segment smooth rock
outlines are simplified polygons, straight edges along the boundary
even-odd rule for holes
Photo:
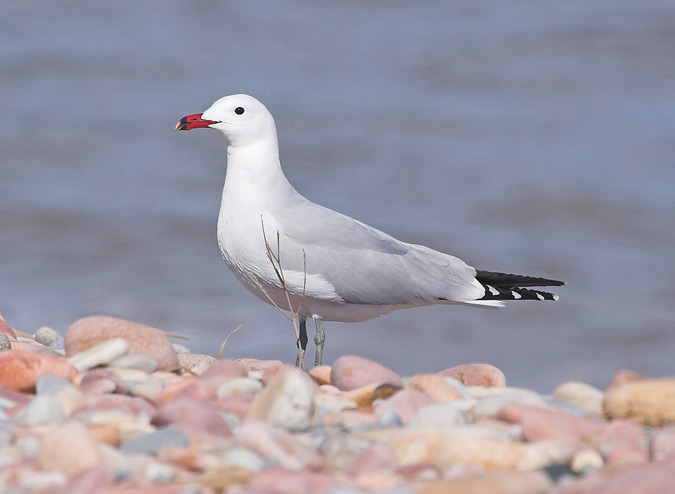
[[[155,455],[166,448],[175,447],[187,447],[189,444],[189,437],[182,431],[173,427],[164,427],[158,429],[154,432],[132,439],[121,444],[120,451],[125,454],[140,453],[145,453]]]
[[[103,442],[109,442],[113,444],[125,442],[138,437],[154,432],[157,428],[150,424],[150,418],[147,413],[132,414],[121,410],[111,410],[93,411],[89,410],[82,417],[87,419],[87,424],[92,430],[112,426],[117,430],[117,434],[102,429],[95,432],[107,439]]]
[[[69,357],[68,362],[80,372],[83,373],[95,367],[109,364],[112,360],[127,354],[129,346],[126,340],[122,338],[113,338],[101,342]]]
[[[603,430],[598,442],[598,449],[606,460],[606,463],[610,465],[645,462],[649,460],[649,446],[650,442],[649,437],[645,429],[641,425],[631,422],[620,420],[614,420],[607,425]]]
[[[401,464],[414,464],[423,463],[432,464],[441,469],[451,468],[455,465],[464,463],[478,465],[486,469],[532,470],[542,468],[554,463],[566,463],[571,459],[573,451],[569,446],[560,443],[544,441],[530,444],[506,440],[485,430],[470,426],[459,426],[454,428],[404,428],[372,430],[364,434],[390,447],[397,456]]]
[[[8,334],[4,333],[5,332],[0,332],[0,351],[12,350],[12,342]]]
[[[83,393],[68,380],[55,376],[49,375],[41,377],[36,384],[36,395],[51,395],[60,407],[66,417],[70,417],[75,412],[82,410],[86,407],[86,401]]]
[[[317,366],[311,369],[309,373],[310,377],[316,381],[318,385],[323,385],[330,384],[330,377],[332,368],[328,365],[320,365],[322,366]]]
[[[353,355],[346,355],[337,359],[331,369],[330,378],[330,383],[344,391],[349,391],[374,383],[387,383],[400,387],[404,386],[401,378],[392,370],[374,361]]]
[[[45,346],[50,346],[62,337],[53,329],[47,326],[43,326],[37,330],[34,336],[35,341]]]
[[[237,377],[224,382],[217,390],[216,395],[218,399],[225,399],[234,397],[239,394],[246,393],[258,393],[262,388],[262,384],[260,381],[246,377]]]
[[[355,404],[356,408],[370,410],[376,400],[385,400],[402,390],[400,387],[390,384],[372,383],[338,395],[335,397],[346,404],[344,408],[351,408],[350,404]]]
[[[0,410],[7,410],[12,409],[16,407],[21,407],[27,405],[31,400],[33,396],[4,387],[0,386]],[[0,424],[2,424],[1,420]]]
[[[97,449],[96,444],[84,425],[78,422],[68,422],[45,434],[43,439],[38,458],[39,466],[46,470],[59,470],[64,472],[67,477],[72,477],[97,466],[102,462]]]
[[[391,411],[395,412],[403,423],[407,423],[416,412],[425,407],[437,403],[432,397],[422,392],[412,389],[403,389],[386,400],[377,403],[374,411],[377,416],[381,416],[385,413]]]
[[[128,383],[129,393],[134,396],[144,398],[151,402],[154,402],[160,394],[164,388],[163,383],[156,381],[147,381],[145,382]]]
[[[158,452],[157,456],[160,461],[170,463],[188,471],[199,472],[213,471],[221,466],[219,459],[215,455],[198,450],[197,448],[171,446],[162,449]]]
[[[248,373],[244,366],[236,360],[230,359],[221,359],[213,363],[203,374],[198,377],[198,381],[201,383],[207,384],[212,391],[214,396],[217,389],[227,380],[235,378],[248,378]]]
[[[600,390],[588,384],[577,381],[569,381],[560,385],[554,392],[554,397],[559,400],[572,404],[584,411],[594,416],[602,416],[603,409],[602,405],[604,397],[604,393]]]
[[[647,380],[647,377],[630,370],[625,370],[625,369],[617,372],[614,376],[607,389],[608,390],[612,388],[629,382],[633,382],[638,381]]]
[[[72,382],[64,378],[52,375],[46,375],[41,377],[36,381],[35,390],[36,394],[51,394],[53,395],[65,388],[76,389]]]
[[[173,347],[177,355],[185,354],[189,354],[191,353],[189,348],[183,345],[175,343],[172,343],[172,347]]]
[[[325,462],[326,466],[336,470],[343,470],[347,469],[361,452],[367,450],[372,441],[364,437],[342,432],[332,433],[322,441],[318,449]]]
[[[54,492],[66,484],[67,480],[63,472],[57,471],[39,471],[35,466],[33,461],[28,464],[21,465],[15,468],[12,476],[16,486],[21,489],[20,493],[33,493]],[[14,494],[16,491],[10,487],[9,494]],[[7,491],[3,488],[3,494]]]
[[[323,461],[309,438],[298,435],[293,435],[281,429],[274,427],[268,423],[252,420],[248,420],[236,431],[235,438],[237,445],[249,449],[268,461],[276,462],[284,468],[292,470],[311,469],[318,469],[323,465]]]
[[[32,426],[42,424],[55,424],[63,422],[66,418],[66,414],[56,399],[51,395],[37,395],[26,408],[24,408],[17,418],[21,423]]]
[[[410,418],[407,424],[412,427],[439,427],[437,428],[450,427],[466,424],[468,420],[466,413],[461,409],[456,407],[451,403],[440,403],[438,404],[431,404],[417,410]]]
[[[499,387],[506,387],[506,378],[502,371],[493,365],[482,363],[472,363],[470,364],[465,364],[446,369],[438,373],[440,375],[455,378],[466,386]]]
[[[393,471],[398,465],[398,459],[394,453],[389,448],[382,444],[375,442],[370,442],[366,448],[360,451],[355,455],[350,463],[346,465],[345,470],[351,474],[359,477],[373,472],[388,471]]]
[[[215,435],[221,437],[226,437],[231,435],[231,430],[227,423],[218,412],[216,408],[210,403],[197,401],[185,396],[177,396],[177,397],[165,403],[158,408],[152,419],[152,423],[157,426],[163,426],[170,425],[191,432],[198,432]]]
[[[675,378],[664,378],[633,381],[613,386],[606,392],[603,406],[606,417],[612,419],[618,418],[631,420],[648,426],[659,427],[675,422]]]
[[[114,447],[118,446],[122,442],[122,437],[119,429],[114,424],[88,424],[87,427],[92,437],[99,443],[104,443]]]
[[[79,388],[86,394],[116,393],[127,394],[127,386],[123,379],[109,369],[103,368],[95,368],[81,375],[79,382]]]
[[[251,472],[256,472],[261,470],[266,466],[266,461],[259,455],[247,448],[236,446],[238,447],[227,448],[220,456],[221,463],[225,466],[242,468]]]
[[[651,455],[654,460],[659,461],[669,459],[675,460],[675,425],[671,425],[655,432],[651,442]]]
[[[146,355],[134,354],[125,354],[109,362],[109,367],[128,368],[139,370],[149,374],[155,372],[159,367],[158,361],[154,358]]]
[[[494,472],[453,480],[440,480],[423,483],[420,489],[415,494],[543,494],[551,492],[553,485],[548,476],[543,471],[530,472],[506,471],[504,472]]]
[[[434,399],[437,403],[449,403],[463,398],[462,394],[450,384],[441,376],[437,374],[422,374],[411,377],[407,384],[407,387],[423,392]]]
[[[49,374],[61,377],[72,381],[77,374],[77,370],[73,367],[63,358],[49,356],[36,353],[17,351],[7,351],[0,353],[0,385],[10,389],[21,391],[32,391],[37,380],[41,377]]]
[[[9,337],[10,340],[16,340],[17,336],[16,333],[13,328],[8,325],[4,319],[0,316],[0,333],[5,334]]]
[[[272,366],[268,368],[263,371],[250,371],[249,376],[255,378],[260,379],[264,386],[266,386],[274,379],[280,374],[287,371],[295,368],[295,366],[288,364],[284,364],[280,366]],[[260,376],[260,372],[262,372],[262,376]]]
[[[236,360],[249,372],[264,371],[271,368],[283,366],[283,362],[279,360],[263,360],[252,358],[240,358]]]
[[[108,410],[121,411],[131,415],[136,415],[140,413],[145,413],[151,416],[155,411],[155,407],[146,400],[141,398],[130,396],[115,394],[103,394],[99,395],[91,395],[87,397],[88,405],[88,410],[95,411],[104,411]]]
[[[570,463],[570,469],[574,472],[586,475],[592,472],[601,470],[604,466],[604,460],[601,454],[596,449],[584,449],[575,453]]]
[[[346,409],[336,413],[330,413],[325,415],[322,420],[323,424],[327,426],[339,426],[343,428],[352,429],[377,424],[379,420],[378,416],[374,414],[355,410],[350,410]]]
[[[551,407],[539,394],[529,389],[513,388],[505,388],[495,387],[491,388],[479,387],[472,387],[467,390],[479,398],[478,402],[473,409],[473,415],[477,417],[485,416],[492,417],[504,406],[512,404],[517,404],[550,409]]]
[[[596,442],[601,435],[606,425],[602,420],[576,417],[559,411],[518,404],[509,404],[501,408],[494,418],[500,420],[521,425],[523,438],[528,441],[554,440],[578,448],[586,448]]]
[[[163,370],[172,369],[178,366],[176,354],[171,342],[164,332],[156,328],[126,320],[104,316],[93,316],[80,319],[72,324],[67,330],[65,339],[67,355],[71,356],[90,348],[106,340],[114,338],[124,338],[129,345],[129,353],[146,355],[157,360],[159,364],[159,368]]]
[[[106,466],[102,465],[98,465],[90,469],[83,471],[69,480],[56,494],[85,494],[100,493],[102,490],[113,486],[115,482],[115,475],[113,471]]]
[[[627,466],[615,472],[611,475],[589,475],[559,487],[557,494],[672,494],[675,483],[675,460],[664,460]]]
[[[11,341],[12,350],[24,352],[36,353],[49,356],[56,357],[62,357],[64,352],[54,349],[50,348],[38,343],[31,339],[25,339],[20,337],[15,341]]]
[[[329,474],[307,471],[297,471],[276,467],[269,467],[255,474],[246,487],[246,492],[253,494],[316,494],[341,493],[337,488],[345,481]],[[345,494],[350,493],[347,490]]]
[[[239,424],[244,421],[254,397],[248,394],[246,395],[241,395],[231,398],[222,398],[214,402],[213,403],[214,407],[220,411],[225,413],[228,421],[232,428],[231,420],[234,424],[236,419],[236,424]]]
[[[263,390],[257,394],[250,406],[247,416],[247,420],[253,420],[266,421],[276,426],[290,430],[302,429],[310,424],[313,408],[314,385],[311,379],[303,372],[296,368],[292,368],[275,376]]]

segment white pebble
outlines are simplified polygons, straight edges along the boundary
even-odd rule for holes
[[[218,399],[230,398],[242,393],[250,392],[251,393],[256,393],[262,389],[262,385],[260,381],[246,377],[241,377],[239,378],[233,378],[223,383],[217,390],[216,394]]]
[[[69,358],[69,363],[81,373],[100,365],[106,365],[115,359],[124,355],[128,352],[128,345],[127,341],[121,338],[113,338],[100,343],[88,349],[78,353]]]

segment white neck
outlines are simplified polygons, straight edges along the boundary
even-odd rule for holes
[[[227,169],[223,197],[223,205],[228,201],[237,200],[244,204],[250,204],[262,201],[266,203],[275,202],[296,193],[294,189],[285,176],[281,168],[276,134],[244,144],[229,144],[227,152]]]

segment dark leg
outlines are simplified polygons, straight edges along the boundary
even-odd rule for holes
[[[304,361],[304,357],[308,341],[308,338],[306,328],[306,317],[300,317],[299,332],[299,337],[297,341],[297,349],[296,366],[306,372],[306,369]]]
[[[316,347],[315,366],[319,366],[322,365],[323,352],[324,348],[325,338],[325,333],[323,329],[323,319],[317,316],[312,316],[315,322],[316,328],[316,332],[314,340]]]

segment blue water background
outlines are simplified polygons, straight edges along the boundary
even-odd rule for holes
[[[567,281],[558,303],[514,303],[500,311],[439,307],[403,311],[359,324],[327,323],[327,363],[348,352],[374,358],[405,375],[438,370],[465,362],[489,362],[502,368],[511,384],[549,391],[564,380],[579,379],[603,387],[622,367],[655,376],[675,373],[675,2],[589,1],[253,2],[181,1],[49,2],[4,2],[0,12],[0,312],[15,328],[31,333],[46,324],[62,333],[77,317],[107,313],[189,336],[191,350],[216,355],[221,342],[237,325],[244,325],[226,346],[226,356],[295,359],[294,335],[286,318],[245,291],[221,262],[214,232],[225,168],[225,145],[210,132],[174,133],[174,123],[184,115],[202,111],[220,96],[244,91],[261,99],[276,117],[285,172],[297,189],[313,200],[362,220],[403,239],[453,253],[478,268],[546,276]]]

